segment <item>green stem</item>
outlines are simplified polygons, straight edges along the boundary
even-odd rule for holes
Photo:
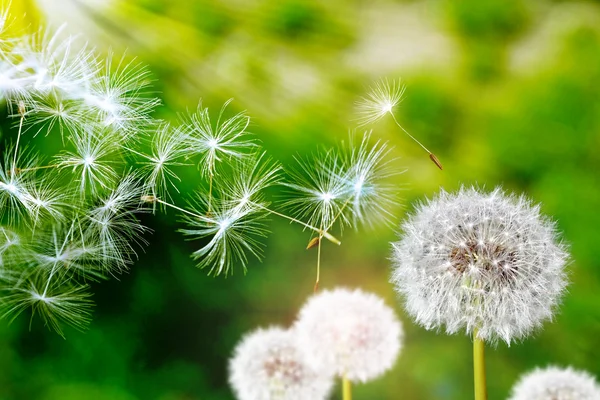
[[[485,342],[478,337],[478,331],[476,328],[473,334],[473,354],[474,376],[474,388],[475,400],[487,400],[486,376],[485,371]]]
[[[321,255],[321,251],[322,235],[319,235],[318,247],[317,258],[317,268],[316,279],[313,292],[316,293],[318,290],[320,278],[320,269]]]
[[[297,219],[275,211],[268,208],[258,203],[253,203],[253,204],[267,212],[289,220],[292,222],[299,224],[307,228],[312,230],[317,233],[321,236],[324,237],[333,243],[340,245],[342,242],[328,232],[303,222]]]
[[[352,400],[351,385],[350,379],[349,381],[345,375],[344,376],[342,382],[342,384],[343,400]]]

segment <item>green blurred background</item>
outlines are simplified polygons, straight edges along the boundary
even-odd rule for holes
[[[434,194],[441,186],[450,191],[463,184],[496,185],[527,194],[555,219],[572,249],[571,285],[555,321],[520,344],[487,349],[489,400],[505,399],[518,376],[531,368],[548,364],[569,365],[600,375],[600,94],[600,2],[473,0],[455,1],[229,0],[224,1],[112,0],[37,0],[38,19],[53,27],[67,21],[70,32],[80,33],[98,49],[124,51],[149,65],[164,103],[156,117],[175,120],[176,112],[195,107],[200,97],[207,106],[218,107],[227,99],[235,98],[232,111],[246,109],[253,118],[252,128],[274,159],[290,165],[295,154],[307,154],[320,145],[331,146],[347,136],[354,117],[354,103],[375,79],[403,77],[408,95],[396,114],[403,125],[441,158],[446,170],[438,171],[425,153],[386,119],[374,126],[374,135],[392,142],[400,167],[408,170],[396,179],[402,189],[403,207],[395,211],[399,222],[415,201]],[[259,326],[290,324],[299,308],[312,291],[316,253],[304,250],[308,234],[282,220],[273,220],[264,261],[252,262],[245,277],[239,268],[232,278],[210,278],[188,256],[196,247],[174,231],[180,227],[172,213],[143,219],[155,232],[147,238],[151,243],[129,274],[94,286],[95,314],[90,330],[84,333],[67,329],[65,340],[23,315],[12,324],[0,323],[0,399],[72,400],[193,399],[223,400],[234,398],[227,384],[227,359],[242,334]],[[426,331],[410,322],[388,281],[390,244],[395,238],[394,228],[382,227],[376,230],[345,231],[341,248],[324,244],[322,287],[357,286],[384,296],[403,318],[406,332],[405,348],[394,369],[377,381],[355,387],[355,399],[472,399],[471,341],[465,335],[449,336]],[[190,188],[195,188],[194,169],[183,181]],[[26,5],[22,0],[12,0],[15,8]]]

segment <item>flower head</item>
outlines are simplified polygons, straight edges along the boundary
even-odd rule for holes
[[[332,291],[325,291],[310,298],[301,310],[294,328],[298,337],[299,346],[305,350],[308,364],[325,373],[344,376],[351,381],[365,382],[377,378],[393,366],[401,349],[403,334],[402,326],[392,309],[385,304],[378,296],[358,290],[337,289]]]
[[[537,368],[531,372],[525,374],[513,388],[511,396],[509,400],[600,400],[600,387],[594,377],[587,372],[575,370],[571,367],[565,368],[551,366],[543,369]]]
[[[462,189],[456,193],[442,192],[435,198],[419,206],[417,210],[402,226],[401,240],[394,244],[392,280],[397,290],[405,298],[407,311],[423,326],[428,329],[444,327],[451,334],[463,329],[469,334],[476,330],[478,338],[488,341],[503,340],[508,343],[524,337],[545,320],[550,319],[567,283],[564,269],[569,258],[564,245],[560,243],[553,223],[540,214],[539,208],[522,196],[507,195],[499,189],[486,193],[476,189]]]
[[[259,329],[248,334],[237,346],[229,366],[229,380],[239,400],[325,400],[330,391],[333,383],[331,376],[319,374],[305,363],[301,348],[297,345],[293,332],[284,330],[280,328],[273,327],[266,329]]]
[[[360,125],[366,125],[374,122],[380,119],[389,113],[393,115],[393,108],[403,100],[403,96],[405,91],[405,87],[400,80],[394,80],[382,79],[375,84],[370,90],[369,94],[357,102],[358,121]]]

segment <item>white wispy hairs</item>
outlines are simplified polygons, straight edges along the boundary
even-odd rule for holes
[[[55,157],[57,167],[61,169],[68,169],[74,176],[79,185],[79,192],[82,196],[88,193],[96,194],[105,189],[112,187],[116,180],[118,175],[113,166],[114,160],[111,160],[120,149],[113,139],[111,135],[105,136],[99,136],[91,131],[86,131],[81,134],[71,136],[70,140],[74,147],[74,151],[65,150]]]
[[[298,219],[306,220],[308,224],[312,225],[327,231],[337,220],[342,227],[347,220],[347,215],[343,211],[349,200],[347,183],[344,179],[346,174],[338,151],[331,150],[318,153],[315,157],[304,160],[297,158],[298,169],[287,169],[291,179],[284,184],[290,188],[289,198],[284,205]]]
[[[293,332],[276,327],[265,329],[258,329],[246,335],[236,347],[229,364],[229,381],[238,400],[325,400],[330,392],[333,385],[333,380],[331,376],[318,373],[305,362],[302,348],[298,346]]]
[[[151,123],[150,113],[158,102],[148,90],[148,71],[142,66],[122,59],[113,64],[111,55],[103,66],[95,52],[59,30],[55,32],[41,30],[34,34],[3,41],[0,50],[0,100],[5,101],[18,127],[16,146],[4,148],[0,165],[0,220],[1,226],[0,253],[1,303],[4,317],[13,318],[27,309],[40,315],[48,327],[63,334],[62,326],[66,323],[81,329],[89,320],[89,296],[81,281],[102,279],[123,271],[135,255],[135,249],[145,243],[141,236],[145,230],[134,215],[141,210],[141,186],[138,178],[129,175],[119,179],[126,169],[123,154],[127,151],[125,143],[132,146],[131,139],[146,131]],[[66,148],[47,165],[42,164],[31,153],[24,150],[29,131],[46,135],[59,131]]]
[[[224,113],[232,98],[223,105],[215,122],[211,121],[209,110],[200,103],[195,113],[183,118],[183,128],[188,134],[188,141],[192,151],[200,156],[199,167],[204,176],[211,177],[215,175],[217,164],[225,159],[240,158],[257,145],[250,139],[249,134],[246,130],[250,122],[250,118],[243,111],[229,118],[224,118]]]
[[[333,374],[351,381],[365,382],[376,378],[394,366],[402,346],[403,334],[402,325],[391,308],[386,305],[382,299],[373,294],[364,292],[358,289],[352,290],[338,288],[330,291],[324,291],[311,297],[301,309],[297,320],[293,328],[297,336],[298,344],[304,351],[307,363],[320,372],[326,374]]]
[[[393,168],[391,164],[390,149],[386,143],[379,140],[374,144],[370,146],[371,132],[364,134],[358,147],[351,138],[347,148],[342,150],[342,155],[346,158],[344,163],[347,170],[346,175],[341,177],[345,182],[351,196],[353,225],[356,229],[360,223],[372,226],[379,222],[389,223],[393,218],[392,211],[398,204],[397,194],[399,185],[390,183],[388,179],[404,172]]]
[[[406,88],[404,84],[399,80],[389,80],[386,78],[376,82],[370,89],[367,96],[360,99],[357,103],[357,109],[359,125],[366,125],[374,122],[389,114],[393,115],[393,109],[403,100],[403,96]]]
[[[418,140],[413,136],[399,123],[394,114],[394,109],[403,99],[405,87],[399,79],[390,81],[386,78],[379,81],[372,87],[367,97],[363,97],[357,104],[358,122],[360,126],[366,125],[375,122],[388,114],[390,115],[396,125],[408,136],[427,152],[431,161],[442,171],[443,167],[439,159],[427,148]]]
[[[54,32],[47,30],[41,30],[34,35],[24,36],[16,42],[12,52],[20,61],[20,67],[30,73],[31,89],[38,94],[61,94],[71,97],[92,79],[97,72],[97,65],[93,52],[85,47],[75,50],[75,37],[71,36],[63,37],[62,32],[67,25],[64,25]]]
[[[356,228],[361,224],[373,225],[381,221],[389,221],[392,210],[397,203],[397,189],[388,182],[388,178],[404,171],[396,171],[390,167],[389,148],[385,142],[377,141],[374,145],[370,144],[371,133],[366,131],[358,141],[353,137],[344,145],[319,153],[307,160],[298,160],[299,168],[289,170],[290,180],[284,184],[291,189],[285,205],[297,218],[307,220],[309,224],[328,231],[337,221],[340,226],[350,225]]]
[[[129,147],[128,150],[144,159],[138,163],[141,165],[140,172],[145,178],[145,192],[149,195],[168,201],[171,199],[170,190],[173,189],[179,193],[178,189],[175,182],[180,180],[173,168],[186,165],[185,159],[190,156],[187,142],[188,136],[182,127],[173,127],[169,124],[164,122],[154,131],[152,131],[152,136],[149,140],[149,154],[145,154]]]
[[[188,228],[179,230],[195,239],[209,238],[209,241],[193,253],[193,257],[197,260],[199,268],[209,268],[209,274],[216,275],[233,273],[233,262],[240,263],[245,272],[248,260],[247,253],[261,259],[264,244],[259,239],[267,236],[268,231],[263,221],[268,213],[253,203],[248,203],[241,207],[232,205],[232,200],[226,199],[213,199],[209,206],[205,193],[199,193],[195,204],[191,204],[190,211],[183,216]]]
[[[157,98],[153,98],[149,92],[151,82],[149,70],[143,65],[134,61],[128,61],[123,57],[115,63],[112,55],[109,55],[100,74],[90,81],[88,87],[79,95],[87,106],[94,112],[100,125],[120,132],[124,138],[129,138],[139,133],[139,127],[151,122],[150,114],[160,102]]]
[[[526,336],[546,320],[551,319],[567,284],[565,266],[569,258],[565,245],[561,243],[553,222],[541,215],[539,205],[534,205],[525,197],[504,193],[499,187],[489,193],[475,188],[463,188],[456,193],[440,192],[435,198],[419,205],[414,213],[403,223],[400,241],[393,244],[393,268],[392,279],[397,291],[404,299],[408,313],[421,325],[427,329],[445,329],[450,335],[464,329],[469,334],[476,332],[478,338],[490,342],[500,339],[509,344]]]
[[[509,400],[600,400],[600,387],[594,376],[585,371],[576,370],[571,367],[563,368],[554,366],[550,366],[545,368],[537,368],[521,377],[517,384],[513,388]]]
[[[33,198],[28,189],[34,186],[33,179],[33,171],[31,171],[35,164],[36,160],[32,153],[21,154],[16,157],[13,156],[15,150],[15,146],[7,146],[0,162],[0,217],[6,215],[10,224],[14,225],[20,220],[29,221],[28,217],[32,217],[34,206],[31,201]]]
[[[76,285],[60,283],[56,280],[52,281],[43,279],[39,277],[28,279],[20,280],[18,284],[7,289],[0,300],[0,310],[2,318],[8,318],[12,321],[27,309],[31,309],[33,315],[38,314],[46,326],[64,337],[63,324],[67,324],[77,329],[82,330],[86,328],[91,318],[91,308],[93,304],[90,299],[91,295],[88,291],[88,285]]]
[[[137,177],[132,173],[122,178],[118,186],[103,198],[101,198],[98,205],[86,214],[87,220],[85,232],[85,239],[94,243],[98,243],[105,271],[110,273],[121,272],[132,262],[132,258],[136,256],[135,248],[147,244],[142,235],[148,230],[139,221],[136,214],[142,211],[141,204],[142,188]]]

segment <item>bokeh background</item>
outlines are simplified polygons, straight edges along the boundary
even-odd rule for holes
[[[487,349],[489,400],[505,399],[518,375],[538,365],[569,365],[600,374],[600,2],[475,0],[449,1],[178,0],[12,0],[13,9],[27,10],[32,23],[56,27],[63,23],[102,51],[124,52],[149,65],[163,104],[155,116],[168,119],[199,102],[216,108],[233,97],[232,111],[248,110],[253,119],[251,128],[272,156],[284,164],[293,164],[293,156],[336,144],[354,127],[355,102],[378,77],[403,78],[408,93],[397,113],[399,121],[441,158],[446,170],[438,171],[424,152],[387,119],[373,126],[375,136],[390,141],[403,173],[397,179],[404,205],[396,210],[398,224],[416,201],[440,190],[475,184],[489,188],[500,185],[541,202],[543,211],[555,218],[572,250],[571,284],[556,319],[524,342]],[[245,276],[239,268],[232,278],[210,278],[188,258],[195,247],[175,232],[180,226],[173,213],[144,219],[154,231],[147,248],[129,274],[94,286],[95,314],[88,332],[66,330],[66,341],[23,315],[11,324],[0,322],[0,400],[74,400],[193,399],[224,400],[234,398],[227,384],[227,361],[236,343],[245,332],[260,326],[289,325],[314,286],[315,252],[306,251],[307,233],[281,220],[272,220],[264,261],[251,263]],[[384,226],[374,230],[344,231],[342,247],[324,244],[322,287],[359,287],[385,297],[403,319],[406,332],[406,346],[394,369],[373,383],[355,386],[355,399],[472,399],[471,339],[429,332],[411,323],[388,281],[390,242],[395,239],[395,228]],[[194,169],[184,178],[184,186],[195,188]]]

